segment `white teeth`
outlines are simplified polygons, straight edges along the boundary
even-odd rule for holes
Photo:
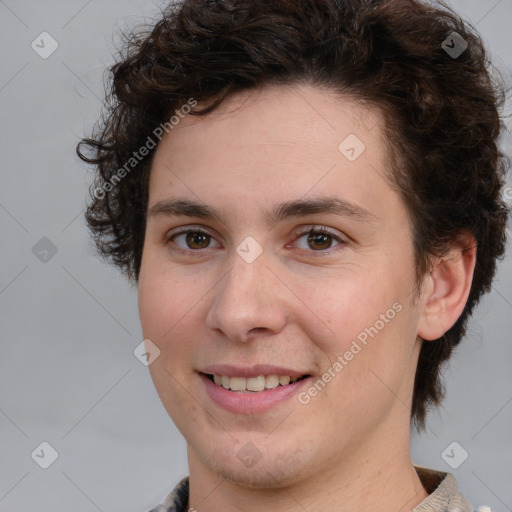
[[[226,389],[241,392],[258,392],[267,389],[273,389],[279,386],[285,386],[298,381],[297,377],[282,376],[274,375],[252,377],[248,378],[240,377],[232,377],[214,374],[213,379],[214,383]]]
[[[266,388],[270,389],[278,387],[280,382],[279,376],[275,375],[265,376],[265,384],[264,384]]]
[[[288,385],[290,382],[290,377],[286,376],[280,376],[279,379],[279,384],[284,385]]]
[[[248,378],[247,380],[247,384],[246,389],[249,391],[261,391],[265,389],[265,377],[263,376],[257,376],[259,377]],[[233,377],[232,380],[233,382]]]
[[[242,391],[246,390],[247,380],[246,378],[240,377],[231,377],[230,380],[230,386],[231,390],[236,391]]]

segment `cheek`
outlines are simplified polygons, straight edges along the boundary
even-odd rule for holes
[[[165,336],[180,320],[184,318],[201,296],[200,292],[196,290],[196,283],[192,281],[184,282],[168,271],[163,271],[149,262],[142,265],[139,279],[138,294],[138,306],[141,325],[144,336],[151,339],[163,340]]]
[[[168,304],[167,287],[162,286],[162,281],[159,282],[151,273],[141,270],[138,289],[138,306],[141,325],[144,337],[156,341],[156,339],[161,337],[158,327],[164,318],[164,312],[169,309],[170,304]]]
[[[400,293],[396,289],[396,283],[380,281],[380,285],[376,286],[374,277],[366,275],[362,272],[358,275],[352,275],[346,278],[313,283],[302,283],[298,292],[304,303],[314,314],[319,321],[315,322],[315,326],[322,322],[324,328],[322,333],[312,329],[313,324],[304,322],[302,326],[304,330],[310,331],[311,339],[317,339],[322,340],[338,352],[341,350],[359,335],[364,339],[365,329],[373,326],[386,311],[392,309],[393,303],[397,301]],[[394,311],[390,311],[389,316],[393,316]],[[327,334],[323,338],[321,334]]]
[[[160,349],[160,356],[149,368],[159,394],[165,393],[169,402],[176,402],[169,396],[174,394],[173,388],[188,381],[192,373],[192,360],[200,349],[201,342],[206,337],[198,334],[204,324],[204,309],[205,291],[199,278],[183,278],[183,271],[179,275],[177,269],[167,268],[163,270],[161,266],[147,264],[142,266],[139,280],[138,299],[140,321],[144,338],[150,339]]]
[[[311,323],[304,317],[300,327],[314,343],[322,360],[322,371],[327,371],[344,377],[333,379],[337,382],[334,387],[342,386],[345,392],[349,391],[355,395],[372,394],[378,377],[394,382],[409,367],[415,338],[414,332],[415,312],[410,310],[407,291],[407,283],[401,281],[396,272],[394,276],[389,272],[369,272],[346,279],[327,282],[322,286],[305,286],[300,289],[300,296],[322,321]],[[317,325],[322,325],[320,331]],[[334,367],[336,360],[339,364]]]
[[[184,288],[183,282],[176,279],[167,272],[163,272],[146,261],[141,267],[138,290],[138,303],[140,320],[144,338],[149,339],[156,344],[160,351],[158,358],[148,367],[156,389],[166,410],[180,428],[179,423],[174,416],[178,414],[185,415],[191,422],[195,416],[194,405],[188,403],[186,390],[190,372],[190,366],[188,362],[193,352],[193,333],[187,326],[187,322],[193,311],[192,307],[202,295],[195,297],[190,290],[196,289],[188,283]]]

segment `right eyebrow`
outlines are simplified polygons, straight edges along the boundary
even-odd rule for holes
[[[148,211],[148,217],[161,216],[180,216],[199,217],[199,218],[215,220],[223,224],[221,212],[218,209],[205,204],[185,199],[169,199],[156,202]]]

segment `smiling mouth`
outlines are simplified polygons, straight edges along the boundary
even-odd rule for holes
[[[288,386],[309,377],[309,375],[304,375],[300,377],[294,377],[274,375],[262,375],[248,378],[242,377],[233,377],[222,375],[212,374],[204,374],[208,379],[218,386],[230,391],[242,393],[255,393],[280,387]]]

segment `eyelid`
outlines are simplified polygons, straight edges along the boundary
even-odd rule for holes
[[[328,234],[342,241],[343,241],[341,235],[335,230],[323,225],[319,224],[312,224],[308,225],[297,228],[296,232],[296,236],[301,236],[308,233],[313,232],[319,232],[323,233]]]
[[[209,232],[208,228],[202,225],[184,225],[186,226],[181,226],[167,231],[164,236],[165,238],[169,238],[178,234],[190,232],[202,232],[209,235],[213,237],[214,235]]]

